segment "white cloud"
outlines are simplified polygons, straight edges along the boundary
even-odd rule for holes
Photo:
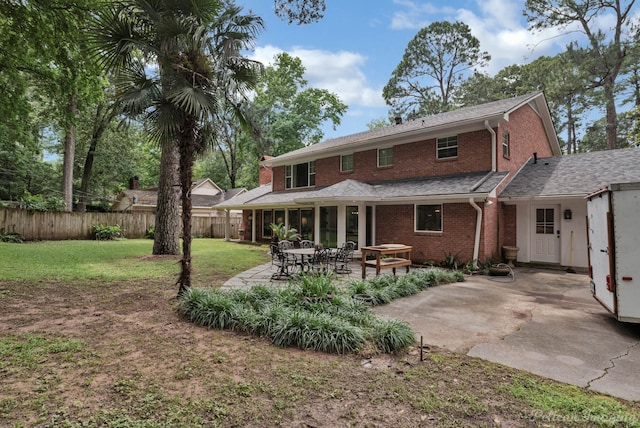
[[[393,15],[391,20],[390,29],[397,30],[413,29],[418,30],[429,25],[432,22],[443,19],[440,17],[453,15],[457,9],[446,6],[437,6],[429,2],[425,3],[421,3],[409,0],[393,0],[394,4],[400,6],[403,10],[397,10]]]
[[[341,101],[348,105],[354,105],[375,107],[384,106],[384,101],[381,95],[381,88],[373,88],[368,84],[366,75],[363,71],[367,58],[360,54],[346,51],[332,52],[324,50],[300,48],[295,46],[286,52],[301,59],[302,63],[306,70],[305,75],[310,87],[325,89],[338,95]],[[268,46],[256,48],[252,57],[266,65],[273,63],[274,56],[285,50],[268,44]]]
[[[529,62],[542,55],[552,55],[563,49],[568,39],[566,30],[550,29],[534,32],[528,31],[526,21],[522,14],[524,7],[524,1],[502,0],[476,0],[477,8],[473,10],[465,8],[454,9],[446,6],[442,7],[436,6],[429,2],[421,2],[406,0],[393,0],[400,9],[394,13],[390,26],[394,30],[420,29],[435,21],[444,20],[464,22],[470,27],[473,35],[479,39],[481,49],[488,52],[493,57],[486,71],[491,75],[511,64],[521,64]]]

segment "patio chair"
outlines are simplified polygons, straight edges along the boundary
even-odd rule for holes
[[[339,274],[350,274],[352,271],[350,264],[353,260],[353,256],[355,249],[356,244],[352,241],[347,241],[338,249],[334,259],[333,264],[334,271]]]
[[[271,280],[284,280],[289,278],[295,272],[297,267],[296,262],[296,257],[283,251],[287,249],[293,248],[293,243],[289,241],[281,241],[277,244],[271,244],[272,264],[278,267],[277,271],[271,276]]]
[[[330,253],[329,249],[323,248],[316,248],[313,255],[305,264],[307,271],[313,273],[326,273],[331,263],[330,258]]]
[[[300,248],[314,248],[314,242],[310,240],[301,240],[300,243]]]
[[[270,249],[269,254],[270,252],[272,262],[272,266],[275,265],[279,257],[279,247],[277,243],[272,242],[271,244],[270,242]]]
[[[285,240],[283,240],[278,242],[279,249],[282,251],[289,249],[294,249],[294,243],[291,241]]]

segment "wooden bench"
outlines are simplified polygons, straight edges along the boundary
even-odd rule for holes
[[[376,271],[376,275],[380,275],[380,270],[385,269],[393,269],[394,276],[396,273],[396,268],[405,266],[408,273],[411,262],[410,254],[413,247],[400,244],[384,244],[379,246],[361,247],[362,257],[362,278],[366,278],[366,267],[375,267]],[[371,260],[367,260],[367,254],[373,254],[377,257]],[[381,257],[384,255],[394,255],[391,257]]]

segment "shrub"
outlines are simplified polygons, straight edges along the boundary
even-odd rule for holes
[[[148,239],[154,239],[155,237],[155,228],[153,225],[146,230],[144,237]]]
[[[19,200],[21,208],[36,211],[63,211],[65,206],[64,200],[58,197],[52,196],[45,197],[41,194],[37,195],[32,195],[30,192],[26,191]]]
[[[113,240],[117,238],[123,237],[123,231],[121,227],[117,224],[112,226],[104,225],[100,224],[98,225],[93,225],[92,227],[94,235],[96,240]]]
[[[5,233],[5,232],[4,228],[0,228],[0,242],[17,243],[23,243],[24,241],[23,237],[20,234],[16,233]]]

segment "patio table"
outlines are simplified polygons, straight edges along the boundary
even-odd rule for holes
[[[293,249],[287,249],[282,252],[293,255],[296,259],[296,264],[298,264],[302,267],[304,267],[305,258],[308,259],[312,259],[315,253],[315,248],[297,248]],[[333,253],[333,248],[327,248],[330,257]]]
[[[406,266],[406,271],[409,272],[409,268],[411,264],[411,254],[412,246],[408,246],[403,244],[383,244],[376,246],[361,247],[362,257],[362,278],[366,278],[366,268],[367,266],[376,268],[376,275],[379,275],[381,269],[392,268],[394,276],[396,273],[396,268],[399,267]],[[367,254],[374,254],[376,258],[375,260],[367,260]],[[393,257],[387,258],[382,258],[381,255],[393,255]]]

